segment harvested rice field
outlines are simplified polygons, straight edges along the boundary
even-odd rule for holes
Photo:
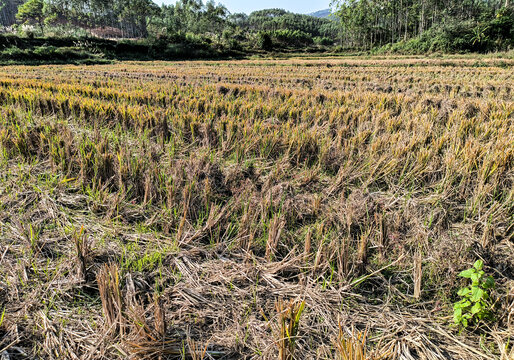
[[[24,359],[412,359],[513,360],[514,332],[514,60],[494,58],[449,58],[363,58],[172,62],[123,62],[107,65],[6,66],[0,68],[0,359]]]

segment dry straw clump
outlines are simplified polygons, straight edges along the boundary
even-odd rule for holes
[[[279,352],[278,358],[281,360],[293,360],[297,341],[298,339],[300,327],[300,319],[305,307],[305,301],[297,302],[292,301],[288,304],[281,299],[279,299],[275,305],[278,319],[278,332],[276,341]]]
[[[373,354],[369,354],[367,347],[367,338],[368,330],[361,332],[359,332],[353,329],[350,335],[345,334],[344,329],[340,323],[338,337],[335,342],[335,346],[338,360],[372,360],[387,359],[389,355],[385,354],[380,356]]]

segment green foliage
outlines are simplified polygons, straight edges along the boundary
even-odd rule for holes
[[[154,45],[139,54],[139,58],[196,58],[225,51],[230,52],[259,49],[264,51],[315,48],[322,51],[326,47],[338,45],[343,49],[358,49],[383,53],[397,53],[420,54],[431,52],[482,52],[511,49],[514,45],[514,10],[507,4],[503,7],[503,1],[470,0],[441,2],[434,0],[401,1],[397,0],[386,2],[363,0],[341,0],[333,2],[334,14],[327,18],[292,13],[282,9],[265,9],[249,14],[230,14],[224,6],[211,1],[193,0],[179,0],[170,5],[158,6],[150,0],[114,0],[110,2],[78,0],[29,0],[20,7],[16,16],[19,24],[35,25],[35,27],[17,26],[19,33],[29,37],[46,33],[54,36],[91,36],[107,38],[156,40],[160,42],[158,46]],[[189,53],[192,43],[196,49]]]
[[[172,5],[163,5],[160,14],[149,19],[149,30],[157,38],[183,36],[190,34],[211,38],[213,43],[229,49],[243,50],[245,44],[247,48],[256,48],[267,51],[277,48],[304,47],[313,44],[313,37],[319,37],[325,43],[333,44],[339,30],[337,22],[330,19],[322,19],[306,15],[296,14],[280,9],[269,9],[253,12],[250,16],[241,13],[229,15],[227,9],[223,6],[208,2],[204,5],[200,0],[186,1],[181,0]]]
[[[345,46],[370,50],[380,47],[379,53],[400,53],[419,54],[429,52],[483,52],[499,50],[507,50],[514,45],[514,16],[512,5],[498,1],[474,0],[451,0],[443,2],[434,0],[412,1],[393,0],[385,2],[362,0],[341,0],[335,2]]]
[[[335,40],[329,37],[316,37],[312,39],[316,45],[326,46],[330,46],[334,44]]]
[[[494,279],[490,276],[486,276],[483,270],[483,260],[479,260],[474,263],[473,267],[464,271],[459,274],[460,277],[466,278],[471,280],[471,286],[459,289],[458,294],[462,299],[454,304],[454,314],[453,319],[456,324],[465,328],[470,325],[479,323],[479,322],[492,316],[490,296],[490,291],[495,285]]]
[[[5,307],[0,315],[0,328],[1,328],[4,322],[6,312],[6,308]]]
[[[100,55],[91,53],[87,51],[77,48],[71,47],[40,46],[30,49],[23,49],[13,46],[0,51],[0,62],[25,62],[29,63],[48,62],[69,63],[67,62],[86,63],[98,63],[105,62]]]
[[[36,24],[40,26],[42,32],[43,32],[44,14],[43,10],[44,4],[43,0],[29,0],[18,8],[18,12],[16,18],[22,22],[30,24]]]
[[[409,40],[385,45],[375,51],[377,53],[382,53],[421,54],[439,52],[445,53],[468,52],[484,52],[496,50],[506,50],[514,45],[514,12],[509,9],[504,9],[499,11],[497,16],[493,20],[480,23],[473,21],[452,21],[439,25],[434,26],[420,35]]]
[[[66,38],[44,37],[28,38],[9,35],[0,35],[0,64],[22,63],[27,64],[54,63],[105,63],[114,60],[146,60],[193,59],[218,58],[231,55],[229,50],[216,48],[214,44],[209,43],[210,39],[200,35],[190,34],[171,38],[164,37],[157,39],[140,40],[136,41],[130,40],[117,41],[94,38]]]
[[[488,33],[489,37],[495,41],[500,48],[514,47],[514,9],[505,7],[498,11],[494,19],[491,20],[488,24]]]
[[[246,18],[238,17],[239,26],[260,31],[266,31],[273,32],[278,30],[297,31],[307,34],[311,37],[329,37],[335,39],[339,31],[339,26],[338,22],[327,18],[317,18],[312,16],[292,13],[281,9],[266,9],[253,12]]]
[[[159,16],[151,17],[150,22],[151,26],[158,36],[166,35],[167,36],[172,36],[176,34],[187,34],[204,35],[208,33],[221,34],[227,26],[227,18],[228,10],[222,5],[216,5],[212,2],[208,2],[204,5],[202,1],[198,0],[179,0],[173,5],[163,5]]]
[[[167,44],[159,47],[166,49],[164,53],[181,53],[180,48],[192,44],[206,44],[216,50],[241,51],[258,48],[267,51],[277,48],[302,48],[316,44],[322,46],[332,45],[338,37],[339,29],[337,21],[331,19],[293,13],[280,9],[270,9],[254,12],[249,16],[245,14],[230,14],[224,6],[211,1],[193,0],[179,0],[170,5],[157,6],[150,0],[114,0],[110,2],[78,0],[28,0],[19,10],[17,17],[19,23],[37,25],[38,35],[46,33],[56,36],[89,36],[124,39],[146,39],[172,43],[169,50]],[[18,34],[34,38],[34,28],[18,26]],[[205,54],[205,48],[199,51]],[[188,58],[197,56],[184,56]]]
[[[280,29],[282,30],[274,30],[271,34],[272,39],[286,47],[289,46],[297,46],[295,47],[311,45],[313,42],[312,36],[302,31],[298,30]]]
[[[257,45],[260,49],[268,51],[272,49],[273,47],[273,43],[270,34],[267,32],[259,32],[257,35]]]

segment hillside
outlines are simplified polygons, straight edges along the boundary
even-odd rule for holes
[[[331,13],[331,9],[323,9],[325,10],[320,10],[309,14],[309,15],[320,18],[328,18]]]

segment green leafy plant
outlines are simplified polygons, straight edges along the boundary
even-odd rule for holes
[[[489,29],[489,26],[478,26],[473,29],[473,35],[471,39],[474,46],[477,43],[482,43],[488,40],[487,34],[486,34]]]
[[[462,299],[454,304],[454,323],[465,328],[472,324],[475,324],[492,316],[492,304],[490,300],[490,291],[495,285],[494,279],[490,276],[486,276],[483,270],[483,260],[477,260],[471,268],[464,271],[459,274],[460,277],[466,278],[471,280],[471,286],[462,288],[457,293]]]
[[[4,322],[6,312],[6,308],[5,307],[0,315],[0,328],[1,328]]]

